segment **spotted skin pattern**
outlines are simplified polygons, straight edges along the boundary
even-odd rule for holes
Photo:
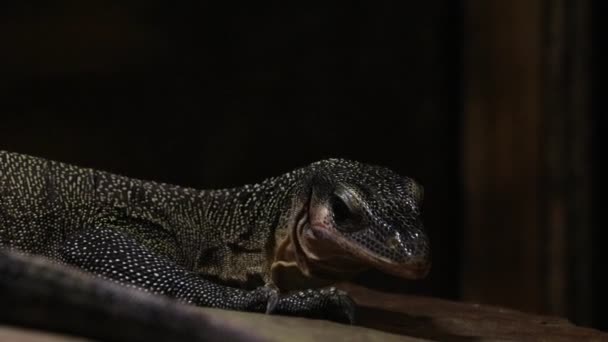
[[[19,154],[0,151],[0,246],[22,252],[44,256],[127,286],[201,306],[302,316],[352,322],[354,318],[354,304],[345,293],[333,288],[299,289],[290,293],[276,286],[270,270],[275,262],[280,261],[275,254],[283,240],[295,246],[301,244],[294,228],[295,218],[313,214],[317,208],[327,208],[323,233],[353,259],[374,256],[375,263],[359,260],[369,266],[386,266],[390,271],[401,266],[428,269],[429,247],[420,219],[421,188],[414,181],[383,168],[340,159],[325,160],[260,183],[231,189],[199,190],[139,180]],[[308,254],[299,252],[297,260],[306,259]],[[312,220],[302,220],[311,230]]]

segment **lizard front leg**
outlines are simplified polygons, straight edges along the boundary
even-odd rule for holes
[[[68,239],[60,252],[62,261],[94,274],[113,280],[125,285],[174,298],[184,302],[200,306],[256,312],[265,312],[335,320],[345,322],[353,322],[354,303],[343,293],[332,289],[313,290],[281,296],[276,289],[266,286],[250,291],[221,285],[208,280],[193,272],[189,271],[169,260],[150,251],[125,234],[106,228],[94,228],[86,231]]]

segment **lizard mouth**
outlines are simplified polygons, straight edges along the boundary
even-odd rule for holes
[[[309,224],[307,229],[301,236],[301,244],[305,253],[310,254],[311,249],[319,244],[321,240],[326,245],[333,245],[336,254],[339,253],[350,262],[359,265],[360,270],[367,268],[374,268],[387,273],[393,275],[406,279],[420,279],[425,277],[428,273],[430,269],[430,263],[423,260],[418,260],[400,263],[375,254],[362,247],[352,245],[354,244],[343,237],[322,226]],[[331,263],[326,263],[323,267],[331,267]]]

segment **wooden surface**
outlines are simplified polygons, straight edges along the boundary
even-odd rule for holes
[[[561,318],[534,315],[504,308],[449,301],[433,298],[382,293],[353,285],[343,285],[342,288],[349,291],[359,306],[358,315],[358,326],[352,326],[325,321],[203,308],[188,307],[187,310],[194,310],[204,319],[212,318],[216,325],[244,331],[253,338],[270,341],[376,341],[380,342],[436,340],[445,341],[608,341],[608,334],[595,330],[576,326]],[[38,332],[0,326],[0,340],[35,342],[45,340],[45,335]],[[49,341],[77,341],[58,335],[47,335]]]
[[[563,318],[535,315],[505,308],[444,300],[433,298],[382,293],[360,287],[345,285],[343,289],[348,290],[360,307],[359,318],[361,325],[379,330],[421,338],[444,341],[514,340],[547,341],[608,341],[608,334],[592,329],[575,326]]]
[[[67,335],[51,333],[40,331],[8,326],[0,324],[0,341],[7,342],[85,342],[90,340],[88,339],[73,337]]]
[[[468,0],[465,15],[465,73],[463,143],[463,173],[465,180],[465,239],[462,272],[462,296],[468,300],[501,305],[511,305],[523,310],[543,312],[545,287],[542,269],[542,235],[538,217],[540,208],[539,195],[540,167],[539,126],[541,114],[541,100],[542,24],[542,0],[521,0],[506,2],[490,2],[482,0]]]
[[[590,116],[589,106],[590,38],[589,25],[590,1],[536,0],[519,0],[504,2],[477,0],[466,0],[464,24],[464,118],[462,128],[465,213],[461,298],[497,305],[506,305],[526,311],[564,316],[582,324],[591,324],[594,302],[592,280],[592,248],[591,193],[593,186],[590,168],[591,163]]]

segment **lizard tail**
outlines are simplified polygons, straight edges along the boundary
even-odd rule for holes
[[[0,249],[0,302],[3,306],[0,310],[0,325],[10,325],[107,341],[221,341],[244,341],[261,340],[251,334],[224,322],[194,308],[163,297],[124,287],[57,263],[42,257],[31,256]]]

